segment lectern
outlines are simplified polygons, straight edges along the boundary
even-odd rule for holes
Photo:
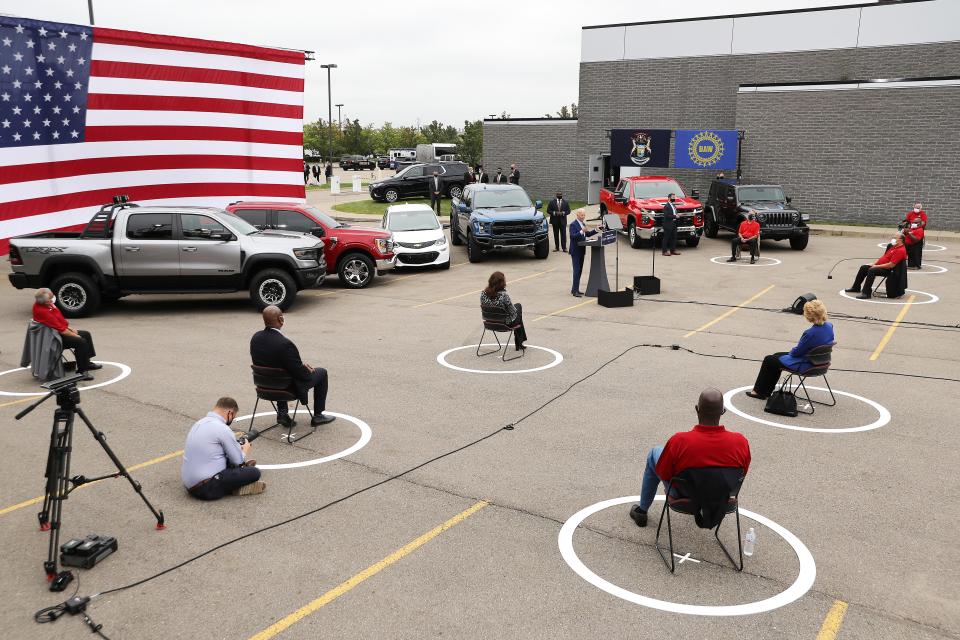
[[[585,247],[590,247],[591,251],[589,276],[585,295],[589,297],[597,297],[599,289],[609,290],[609,285],[606,270],[603,239],[601,235],[597,235],[595,239],[580,241],[579,245]]]

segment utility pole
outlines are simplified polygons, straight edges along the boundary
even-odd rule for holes
[[[91,26],[95,25],[94,24],[94,17],[93,0],[88,0],[88,4],[89,20]]]
[[[321,67],[327,70],[328,76],[328,155],[328,162],[332,162],[332,141],[333,137],[332,128],[332,106],[331,83],[331,71],[333,68],[337,68],[337,64],[322,64]]]
[[[341,108],[345,105],[342,103],[340,103],[335,105],[338,109],[338,128],[341,133],[342,133],[342,123]]]

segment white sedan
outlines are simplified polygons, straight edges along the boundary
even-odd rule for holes
[[[394,241],[394,252],[396,256],[396,267],[423,266],[438,266],[444,270],[450,267],[450,254],[449,245],[438,217],[429,206],[421,204],[401,204],[389,206],[382,222],[383,228],[392,233]]]

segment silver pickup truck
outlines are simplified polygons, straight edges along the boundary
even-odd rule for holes
[[[113,301],[132,293],[226,293],[249,289],[251,300],[260,309],[273,304],[285,309],[292,304],[299,290],[322,284],[326,270],[321,229],[313,235],[293,232],[261,231],[235,215],[218,208],[143,206],[126,202],[124,197],[116,197],[114,204],[103,206],[81,232],[44,232],[10,239],[11,284],[18,289],[48,287],[55,293],[58,305],[66,317],[81,317],[94,313],[102,301]]]

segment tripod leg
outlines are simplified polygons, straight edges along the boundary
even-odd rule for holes
[[[106,438],[104,434],[96,429],[80,407],[76,407],[75,411],[81,418],[118,470],[120,475],[124,476],[152,513],[157,521],[156,529],[162,529],[165,527],[164,522],[164,515],[162,511],[157,511],[143,493],[140,483],[134,480],[121,462],[106,442]]]
[[[51,497],[55,491],[55,482],[58,475],[58,470],[57,465],[59,464],[56,452],[58,447],[59,421],[59,417],[56,412],[52,428],[45,473],[45,493],[42,508],[38,515],[41,531],[47,531],[50,529],[49,518],[51,503]]]
[[[44,563],[44,568],[48,581],[53,581],[58,575],[58,562],[59,544],[62,515],[62,504],[69,494],[69,467],[72,444],[73,423],[74,419],[72,411],[58,408],[55,412],[51,449],[49,454],[47,492],[45,503],[48,509],[46,526],[50,533],[47,559]]]

